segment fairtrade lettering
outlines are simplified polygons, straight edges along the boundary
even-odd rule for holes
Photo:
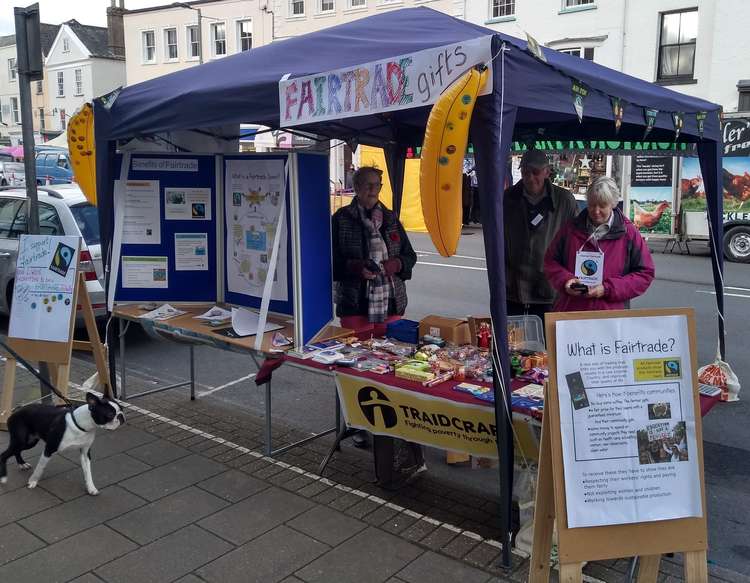
[[[349,112],[352,110],[352,102],[351,98],[352,92],[352,82],[355,77],[355,71],[347,71],[342,74],[342,79],[346,86],[345,93],[344,107],[344,111]]]
[[[355,81],[355,98],[354,111],[356,112],[360,111],[360,104],[362,104],[365,110],[369,108],[369,101],[365,93],[365,90],[370,78],[370,74],[368,70],[364,68],[359,68],[354,71]]]
[[[342,107],[338,95],[342,85],[341,80],[338,75],[331,73],[328,77],[328,109],[329,113],[341,113]]]
[[[309,105],[308,106],[308,113],[313,116],[314,108],[314,103],[312,87],[311,81],[307,80],[302,83],[301,96],[297,116],[298,118],[302,116],[302,110],[305,104]]]
[[[315,91],[315,99],[316,103],[314,116],[318,116],[321,115],[325,115],[326,111],[323,105],[323,93],[326,77],[324,76],[319,76],[314,79]]]
[[[376,64],[374,68],[374,73],[371,93],[370,98],[370,104],[373,109],[377,107],[378,99],[380,100],[381,108],[390,105],[390,99],[386,90],[386,85],[383,73],[383,68],[382,64]]]
[[[403,72],[398,64],[394,62],[389,62],[386,67],[386,88],[390,102],[390,104],[396,104],[400,101],[405,85],[405,80]],[[394,76],[397,84],[395,90],[393,85]]]
[[[401,95],[400,104],[408,104],[413,102],[413,93],[406,93],[409,83],[409,77],[406,71],[407,67],[412,64],[412,57],[401,58],[399,63],[399,67],[401,70],[404,80],[404,85],[401,91]]]
[[[286,107],[285,120],[291,120],[291,110],[292,106],[296,104],[297,100],[295,96],[298,90],[297,83],[293,82],[286,86],[285,94],[286,100]]]

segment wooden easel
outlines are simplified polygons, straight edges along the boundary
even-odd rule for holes
[[[556,341],[555,326],[558,321],[621,317],[683,315],[687,317],[691,358],[689,365],[693,373],[697,370],[694,314],[692,309],[654,309],[650,310],[612,311],[603,316],[601,312],[589,313],[554,313],[546,315],[546,335],[549,351],[549,379],[545,391],[545,402],[534,520],[533,548],[528,583],[548,583],[550,567],[549,560],[555,519],[557,523],[561,583],[578,583],[582,581],[583,562],[628,557],[639,557],[638,581],[642,583],[656,583],[661,555],[672,552],[684,552],[684,575],[687,583],[707,583],[707,528],[700,406],[697,385],[693,392],[696,442],[702,506],[702,517],[609,526],[568,529],[559,402],[556,375]]]
[[[84,274],[80,272],[76,276],[77,283],[73,294],[72,305],[76,306],[80,303],[89,339],[88,341],[77,341],[73,340],[77,310],[74,308],[71,313],[69,340],[65,342],[55,342],[14,338],[8,338],[8,344],[20,357],[33,362],[43,362],[48,364],[50,372],[50,381],[64,396],[68,397],[68,389],[71,357],[73,349],[89,350],[93,353],[100,381],[104,388],[104,395],[112,399],[112,394],[104,346],[101,344],[91,302],[86,287]],[[2,396],[0,398],[0,429],[7,430],[7,420],[13,407],[17,360],[8,354],[5,365]],[[54,399],[59,403],[59,398]]]

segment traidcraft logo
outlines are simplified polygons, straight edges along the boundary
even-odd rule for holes
[[[369,386],[364,386],[358,392],[357,397],[360,408],[363,414],[367,420],[373,427],[389,429],[397,425],[398,420],[396,411],[384,393],[375,387]]]

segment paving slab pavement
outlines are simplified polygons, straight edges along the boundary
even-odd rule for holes
[[[427,476],[395,493],[376,487],[369,453],[344,447],[322,479],[314,471],[331,440],[320,440],[273,459],[262,456],[261,420],[242,411],[224,409],[208,398],[191,402],[182,390],[146,397],[126,406],[128,424],[114,432],[100,432],[93,447],[93,477],[101,495],[87,496],[75,454],[55,455],[36,490],[24,488],[29,472],[21,472],[13,460],[9,462],[9,482],[0,487],[0,581],[107,583],[136,582],[299,582],[413,583],[436,580],[493,583],[526,581],[528,561],[515,553],[512,570],[499,569],[495,500],[459,492]],[[587,564],[588,581],[624,581],[630,563],[625,559]],[[673,583],[681,579],[680,558],[663,560],[659,583]],[[750,579],[710,566],[711,581],[741,583]],[[283,441],[305,436],[280,424],[274,427],[276,439]],[[78,379],[86,378],[85,365],[76,360]],[[7,434],[0,432],[0,448],[7,444]],[[27,457],[30,462],[38,456],[39,447]],[[19,382],[34,383],[19,372]]]

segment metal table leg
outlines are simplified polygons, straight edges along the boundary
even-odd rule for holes
[[[271,420],[271,382],[269,378],[269,381],[265,383],[265,419],[266,423],[265,428],[265,445],[266,455],[271,456],[273,452],[272,443],[272,437],[271,433],[272,429]]]
[[[126,369],[125,352],[125,335],[127,328],[125,321],[121,318],[118,319],[119,341],[120,363],[120,397],[123,401],[127,399]]]
[[[195,401],[195,372],[194,351],[194,347],[191,343],[189,346],[190,364],[190,397],[191,401]]]

